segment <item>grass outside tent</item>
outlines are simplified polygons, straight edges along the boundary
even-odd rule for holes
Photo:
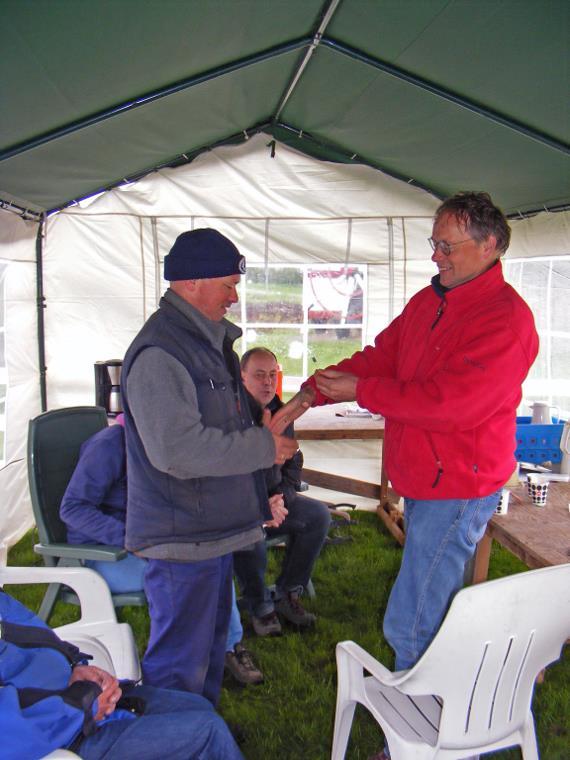
[[[307,604],[318,616],[317,628],[312,632],[300,634],[288,629],[284,637],[267,639],[251,637],[245,620],[245,643],[254,653],[265,674],[265,684],[243,689],[228,680],[224,683],[220,711],[228,721],[242,725],[247,737],[242,749],[246,760],[326,760],[330,755],[336,691],[336,667],[334,653],[336,642],[347,639],[355,640],[390,668],[393,664],[392,652],[382,637],[381,623],[389,592],[398,570],[401,551],[389,535],[384,533],[374,513],[357,512],[358,525],[340,529],[344,535],[349,530],[354,539],[351,543],[326,547],[319,560],[313,578],[318,596]],[[544,683],[536,687],[533,705],[542,760],[568,760],[570,756],[570,650],[567,646],[561,660],[549,668]],[[381,746],[382,737],[376,724],[360,706],[355,717],[346,760],[364,760]],[[489,578],[495,578],[523,571],[527,568],[502,548],[495,546],[491,558]],[[32,552],[36,536],[32,530],[9,553],[9,565],[41,565],[41,559]],[[142,654],[148,633],[148,615],[144,608],[126,608],[118,615],[132,626]],[[44,589],[38,586],[20,587],[12,586],[7,590],[36,611]],[[50,624],[60,625],[77,618],[77,608],[59,603]],[[519,749],[484,756],[504,760],[514,760],[521,757]],[[280,549],[270,551],[269,578],[275,576]]]

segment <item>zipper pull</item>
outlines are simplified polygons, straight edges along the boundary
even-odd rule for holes
[[[444,312],[446,307],[446,303],[445,299],[442,299],[436,313],[436,318],[431,327],[432,331],[434,329],[442,316]]]
[[[437,475],[431,488],[435,488],[438,484],[442,474],[443,474],[443,469],[442,465],[440,461],[437,461],[438,469]]]

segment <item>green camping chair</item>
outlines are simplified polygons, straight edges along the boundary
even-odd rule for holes
[[[40,541],[34,548],[35,552],[42,555],[45,565],[50,567],[82,565],[87,560],[119,561],[127,556],[125,548],[95,544],[68,544],[66,538],[66,528],[59,516],[59,507],[66,488],[77,463],[81,445],[86,439],[107,426],[106,410],[101,407],[82,406],[58,409],[41,414],[29,422],[28,443],[28,475],[32,505]],[[50,583],[39,610],[39,616],[47,622],[58,598],[68,603],[79,604],[78,597],[60,583]],[[141,606],[147,604],[144,591],[112,594],[114,606],[136,605]]]

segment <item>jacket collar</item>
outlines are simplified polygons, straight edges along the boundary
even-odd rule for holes
[[[224,340],[226,336],[232,344],[237,338],[241,337],[242,333],[241,329],[236,325],[224,318],[219,323],[209,319],[193,306],[182,298],[169,287],[158,305],[164,308],[164,303],[167,303],[183,316],[190,323],[188,327],[207,339],[216,349],[222,352]]]
[[[261,424],[263,409],[259,403],[249,392],[244,385],[244,388],[253,418],[256,424]],[[270,402],[268,403],[266,408],[273,414],[284,404],[276,394]]]
[[[439,274],[434,276],[431,281],[431,286],[435,293],[438,297],[444,299],[449,303],[465,303],[466,306],[485,298],[489,298],[499,292],[505,285],[505,281],[503,276],[501,260],[499,259],[487,270],[475,278],[454,288],[450,289],[445,287],[440,284]]]

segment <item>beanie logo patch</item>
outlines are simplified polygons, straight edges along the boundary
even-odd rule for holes
[[[240,256],[240,257],[238,266],[240,275],[241,274],[245,274],[246,272],[246,260],[244,256]]]

